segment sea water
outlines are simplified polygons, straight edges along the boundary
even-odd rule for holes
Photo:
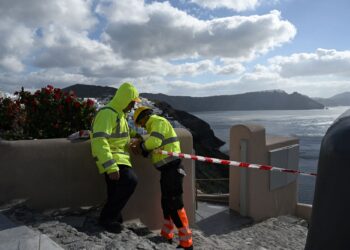
[[[192,112],[192,114],[205,121],[209,124],[214,131],[215,135],[226,143],[221,149],[221,151],[228,153],[229,130],[233,125],[240,124],[256,124],[265,127],[266,133],[271,135],[292,136],[299,138],[300,142],[299,163],[299,170],[306,172],[317,172],[317,167],[321,141],[327,130],[336,119],[350,107],[340,106],[342,107],[331,107],[320,110],[269,110],[247,111],[220,111],[198,112]],[[298,200],[303,203],[312,204],[315,186],[315,177],[309,176],[298,176]]]

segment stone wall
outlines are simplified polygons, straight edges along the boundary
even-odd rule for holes
[[[0,141],[0,202],[7,202],[14,199],[25,199],[27,206],[37,209],[44,209],[70,207],[93,206],[103,203],[106,196],[104,179],[103,175],[99,175],[90,151],[90,141],[70,141],[66,139],[47,139],[43,140]],[[160,195],[159,172],[155,170],[150,161],[140,156],[132,155],[132,160],[139,182],[135,192],[123,211],[123,215],[126,220],[139,218],[151,229],[160,229],[162,222],[162,214],[160,204]],[[194,180],[194,163],[190,160],[182,160],[187,174],[184,183],[184,200],[190,223],[194,223],[195,219]],[[192,153],[193,144],[191,135],[186,129],[176,129],[184,153]]]

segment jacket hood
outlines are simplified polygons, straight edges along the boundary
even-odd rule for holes
[[[107,106],[109,106],[120,112],[121,112],[128,106],[131,101],[134,101],[138,99],[139,95],[138,91],[137,90],[131,83],[125,82],[120,86],[116,92],[115,96],[112,99],[108,104]]]

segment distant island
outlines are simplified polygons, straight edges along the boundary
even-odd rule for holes
[[[143,93],[140,95],[151,100],[165,101],[177,110],[185,110],[189,112],[210,111],[245,110],[293,110],[316,109],[323,109],[324,105],[319,103],[308,97],[295,92],[291,94],[287,94],[286,92],[278,90],[274,90],[270,91],[252,92],[242,94],[232,95],[226,95],[203,97],[175,96],[170,96],[162,94],[153,94]]]
[[[112,96],[114,96],[115,92],[116,92],[117,88],[116,88],[105,86],[88,85],[82,84],[77,84],[61,89],[66,92],[73,91],[78,97],[83,98],[104,98]]]
[[[343,92],[345,93],[338,94],[333,96],[329,98],[314,98],[314,100],[324,105],[325,106],[331,107],[332,106],[350,106],[350,92]]]
[[[324,105],[306,96],[296,92],[289,94],[280,90],[252,92],[242,94],[232,95],[226,95],[202,97],[178,96],[171,96],[163,94],[141,93],[141,96],[154,101],[164,101],[171,105],[174,109],[187,111],[187,112],[236,110],[293,110],[316,109],[323,109]],[[105,87],[90,85],[77,84],[63,89],[65,91],[73,90],[79,97],[86,97],[103,98],[114,94],[117,89],[110,87]]]

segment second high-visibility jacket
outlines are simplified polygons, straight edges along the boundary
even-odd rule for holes
[[[115,172],[119,170],[118,164],[126,165],[131,167],[130,156],[128,150],[128,145],[130,141],[130,137],[135,137],[136,132],[130,130],[127,122],[126,115],[123,111],[129,104],[132,101],[139,95],[135,87],[129,83],[125,83],[120,86],[113,98],[105,107],[101,108],[95,117],[92,125],[91,144],[92,154],[95,160],[100,173],[107,173],[107,174]]]
[[[154,149],[161,149],[166,151],[177,152],[181,152],[179,140],[176,133],[174,129],[168,120],[160,116],[156,115],[151,115],[146,123],[146,129],[149,135],[149,136],[142,145],[146,151],[152,151],[151,156],[152,162],[155,167],[159,168],[168,163],[179,158],[176,157],[169,156],[158,154],[153,152]]]

